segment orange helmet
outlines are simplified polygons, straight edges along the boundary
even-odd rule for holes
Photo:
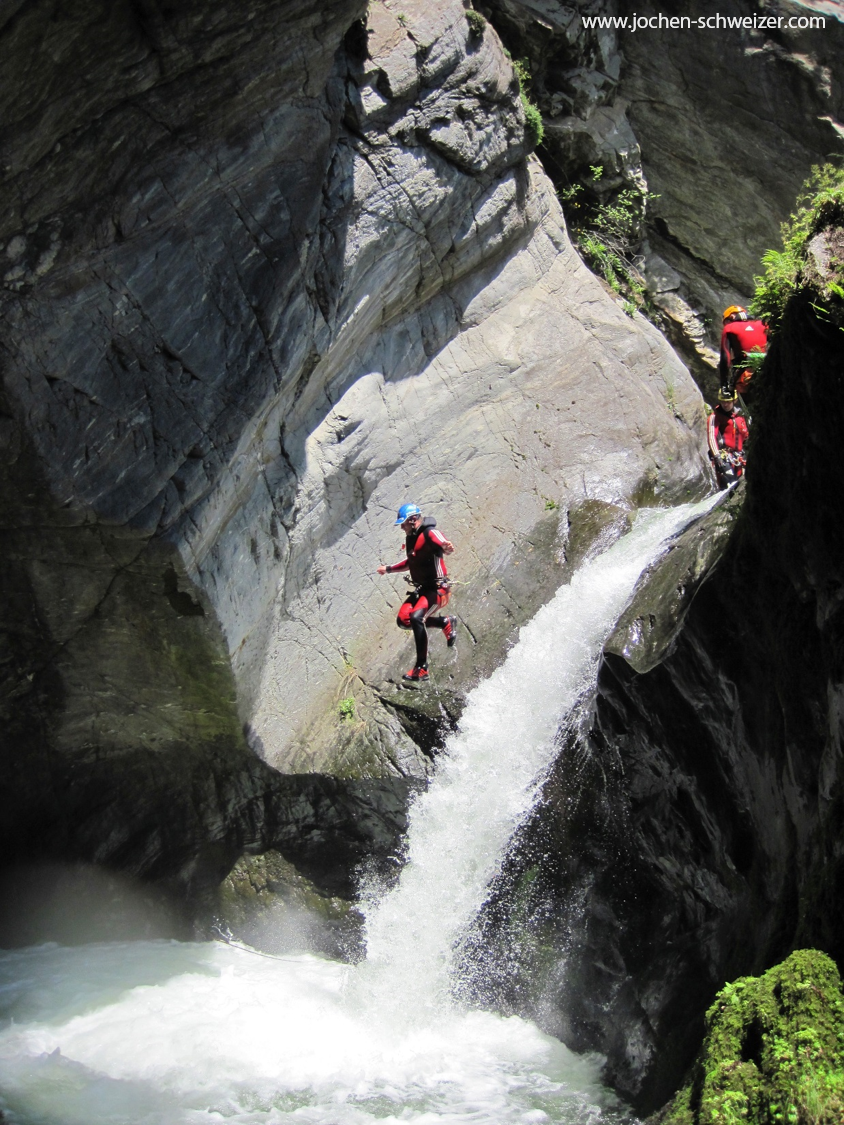
[[[748,316],[747,310],[741,306],[734,305],[728,307],[723,314],[723,318],[724,322],[734,317],[737,319],[746,320]]]

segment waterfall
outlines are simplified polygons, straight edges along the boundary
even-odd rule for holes
[[[663,543],[713,503],[709,500],[670,510],[643,510],[630,532],[601,555],[587,562],[525,628],[502,666],[471,693],[457,732],[449,738],[438,772],[424,796],[412,808],[407,841],[407,861],[398,887],[367,912],[367,975],[380,995],[379,1010],[384,1011],[392,995],[400,1012],[411,1010],[416,1021],[423,1011],[438,1011],[448,996],[455,940],[480,910],[488,886],[501,865],[508,841],[533,807],[539,786],[555,754],[555,739],[563,718],[594,684],[602,646],[630,598],[640,573],[658,554]]]
[[[477,913],[514,832],[528,815],[555,750],[555,738],[565,714],[592,688],[603,642],[626,605],[642,570],[658,555],[666,540],[710,506],[710,502],[639,514],[634,529],[600,557],[588,561],[524,629],[501,668],[471,693],[459,729],[447,742],[435,779],[411,810],[406,862],[398,885],[367,909],[367,961],[354,968],[309,955],[273,958],[215,943],[137,942],[62,948],[53,945],[0,953],[0,1108],[10,1125],[354,1125],[472,1121],[476,1125],[590,1125],[631,1120],[599,1082],[600,1059],[575,1055],[526,1020],[466,1009],[449,998],[454,946]]]

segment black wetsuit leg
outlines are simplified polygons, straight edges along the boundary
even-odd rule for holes
[[[416,647],[416,666],[427,668],[428,642],[426,616],[438,604],[436,587],[421,589],[419,598],[410,616],[410,622],[414,635]],[[435,619],[428,618],[427,624],[434,624]]]

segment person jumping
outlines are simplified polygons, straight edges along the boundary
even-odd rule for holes
[[[401,678],[406,681],[417,683],[428,682],[427,656],[428,650],[427,627],[434,627],[442,630],[449,648],[455,646],[457,618],[452,616],[432,616],[435,610],[445,608],[450,598],[450,585],[443,556],[454,552],[454,545],[435,530],[437,522],[431,517],[422,517],[421,509],[416,504],[405,504],[400,507],[395,524],[400,525],[406,536],[405,558],[391,565],[381,565],[376,569],[379,575],[408,570],[415,587],[401,606],[397,618],[398,627],[413,630],[416,648],[416,665]]]

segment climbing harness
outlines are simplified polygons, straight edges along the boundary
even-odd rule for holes
[[[436,581],[437,597],[436,605],[431,607],[430,613],[435,609],[444,608],[449,602],[453,583],[451,579],[447,578],[441,578]],[[423,590],[432,588],[427,583],[421,584],[416,583],[410,576],[405,575],[405,581],[411,589],[408,593],[414,597],[414,601],[418,600],[422,594]]]

